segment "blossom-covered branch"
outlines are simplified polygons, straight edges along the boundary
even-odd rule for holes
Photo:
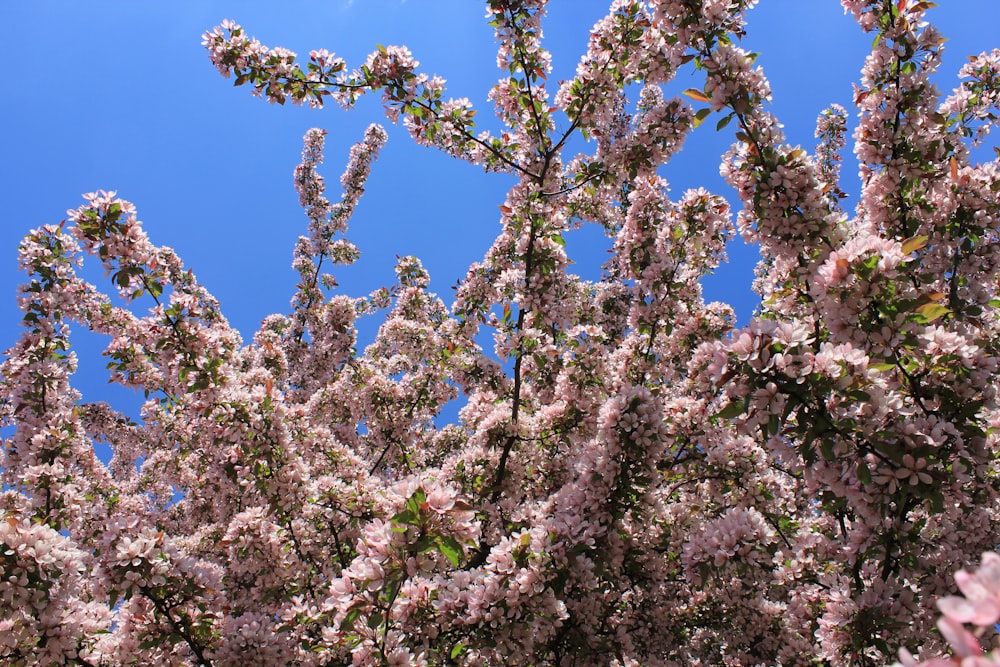
[[[323,49],[302,65],[288,49],[264,47],[231,20],[204,34],[204,44],[220,72],[272,102],[352,107],[359,95],[374,91],[416,142],[516,179],[500,207],[500,233],[458,286],[452,306],[430,291],[430,276],[417,257],[399,257],[393,283],[367,296],[344,295],[327,269],[359,259],[347,229],[388,132],[373,124],[351,150],[339,200],[328,199],[322,174],[325,131],[309,130],[294,181],[307,221],[292,258],[298,276],[287,313],[270,315],[246,345],[175,252],[152,244],[132,204],[108,192],[91,193],[65,222],[35,229],[21,245],[23,334],[0,365],[0,476],[0,660],[14,664],[375,665],[885,665],[993,664],[986,642],[997,619],[998,436],[997,367],[1000,354],[1000,162],[973,162],[971,148],[989,138],[1000,92],[995,51],[971,59],[955,92],[942,102],[932,82],[944,40],[926,20],[933,4],[916,0],[844,0],[843,6],[875,40],[855,95],[854,149],[863,177],[860,201],[849,214],[839,168],[852,114],[834,104],[817,121],[815,152],[786,143],[763,70],[740,44],[751,0],[616,1],[593,29],[574,76],[550,91],[544,0],[488,0],[487,17],[498,43],[493,129],[480,131],[468,99],[446,100],[442,78],[426,76],[405,47],[380,47],[355,69]],[[714,112],[735,141],[720,163],[735,200],[698,188],[672,196],[662,168]],[[726,244],[736,231],[763,250],[755,285],[763,300],[750,322],[738,328],[730,306],[704,302],[700,281],[725,259]],[[145,393],[138,419],[86,400],[73,388],[72,332],[81,327],[112,337],[106,352],[111,380]],[[609,237],[609,258],[594,281],[575,275],[566,234],[593,224]],[[115,297],[81,279],[79,264],[96,261],[108,271]],[[379,314],[374,342],[357,350],[357,321]],[[675,97],[669,84],[691,69],[706,82]],[[110,462],[94,454],[97,442],[111,446]]]

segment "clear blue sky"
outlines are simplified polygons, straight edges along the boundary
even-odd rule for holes
[[[480,120],[494,118],[485,95],[498,76],[492,32],[484,20],[484,4],[470,0],[317,0],[283,3],[241,0],[196,0],[154,3],[131,0],[0,0],[0,51],[9,68],[0,92],[0,187],[8,207],[0,225],[0,349],[7,349],[20,333],[15,287],[25,279],[16,270],[16,244],[29,229],[64,219],[66,209],[80,205],[82,192],[111,188],[135,203],[152,241],[173,247],[221,303],[226,316],[249,340],[263,316],[286,311],[296,281],[290,266],[292,246],[306,226],[291,180],[305,130],[313,126],[328,129],[326,176],[334,197],[348,149],[372,120],[383,123],[391,133],[348,234],[364,253],[359,264],[338,273],[344,292],[357,296],[392,281],[395,255],[417,254],[431,273],[433,289],[450,301],[451,287],[486,250],[498,229],[498,210],[511,181],[413,145],[402,127],[390,127],[373,97],[348,114],[333,106],[319,111],[268,105],[219,76],[200,45],[201,34],[225,18],[233,18],[267,45],[288,47],[301,54],[325,47],[357,66],[376,44],[407,44],[425,71],[447,78],[449,95],[469,98],[480,107]],[[834,0],[764,0],[751,12],[747,47],[762,54],[759,60],[771,82],[775,109],[791,141],[812,150],[815,116],[833,101],[851,109],[852,88],[871,42]],[[950,40],[937,82],[947,93],[966,55],[1000,46],[1000,3],[996,0],[943,0],[929,16]],[[571,77],[594,22],[606,11],[608,3],[588,0],[551,0],[545,32],[556,70],[550,81]],[[717,133],[711,118],[693,135],[681,156],[664,171],[676,196],[689,187],[704,186],[732,199],[732,193],[718,175],[719,157],[732,141],[732,129]],[[756,252],[737,243],[730,250],[731,262],[705,284],[708,298],[732,302],[745,322],[756,304],[750,289]],[[88,400],[124,397],[108,386],[96,337],[74,336],[82,361],[76,382]],[[583,275],[595,275],[604,253],[594,234],[582,232],[568,238]],[[856,166],[848,154],[844,169],[847,192],[857,193]],[[701,84],[694,72],[680,75],[677,90]]]

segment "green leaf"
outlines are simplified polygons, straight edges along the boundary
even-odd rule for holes
[[[865,486],[870,485],[872,479],[870,470],[864,461],[859,461],[857,469],[857,476],[860,482]]]
[[[833,461],[836,457],[834,449],[834,441],[825,437],[820,444],[820,450],[824,458],[829,461]]]
[[[874,443],[875,449],[888,458],[897,463],[901,463],[905,452],[903,446],[897,442],[889,440],[882,440]]]
[[[730,113],[722,118],[716,125],[716,130],[720,131],[726,127],[730,122],[735,114]]]
[[[394,515],[391,520],[393,524],[399,524],[399,528],[393,527],[394,532],[405,532],[405,525],[419,525],[419,513],[415,512],[408,508]]]
[[[460,563],[461,559],[464,554],[462,547],[455,539],[449,536],[438,536],[437,540],[437,544],[440,550],[451,562],[453,566],[458,567]]]
[[[417,517],[419,517],[423,506],[426,502],[426,495],[422,488],[418,488],[407,501],[406,505],[406,509],[411,512]]]
[[[736,401],[730,403],[720,411],[714,415],[714,417],[724,419],[731,419],[744,413],[748,407],[746,401]]]
[[[696,113],[694,117],[693,126],[696,127],[700,126],[705,119],[711,114],[711,108],[703,108]]]
[[[455,661],[457,658],[465,653],[467,648],[464,643],[459,642],[451,649],[450,654],[450,658]]]
[[[709,102],[710,98],[706,96],[704,92],[695,88],[690,88],[683,91],[683,94],[694,100],[702,102]]]
[[[952,312],[948,307],[935,303],[928,303],[916,309],[918,316],[918,321],[925,324],[930,323]]]
[[[781,424],[781,418],[776,414],[771,414],[768,420],[766,427],[766,431],[769,437],[777,434],[780,428]]]
[[[421,535],[415,543],[411,545],[414,550],[419,553],[424,553],[433,549],[437,548],[437,543],[435,538],[429,535]]]
[[[911,238],[904,242],[901,249],[902,253],[907,255],[921,249],[926,246],[929,236],[924,235]]]

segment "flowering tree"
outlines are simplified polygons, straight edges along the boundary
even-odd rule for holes
[[[0,656],[5,664],[382,665],[875,665],[899,658],[907,664],[996,664],[983,647],[1000,615],[997,359],[1000,352],[1000,160],[976,164],[969,155],[999,118],[1000,50],[973,58],[944,102],[930,82],[944,39],[922,19],[932,3],[909,0],[842,0],[874,42],[856,96],[862,193],[853,217],[842,211],[838,171],[848,112],[833,106],[818,119],[816,152],[788,145],[767,106],[769,84],[738,43],[751,0],[616,1],[595,28],[575,77],[548,91],[549,55],[542,45],[543,0],[488,0],[503,77],[490,93],[502,130],[478,131],[470,101],[446,98],[442,79],[426,77],[405,47],[380,48],[355,70],[324,50],[302,63],[286,49],[264,47],[231,21],[205,34],[204,42],[218,70],[272,102],[351,105],[363,94],[380,91],[389,119],[402,122],[417,142],[518,179],[501,208],[502,231],[482,261],[471,266],[450,308],[428,290],[429,277],[415,257],[399,259],[396,286],[359,299],[338,295],[328,269],[357,259],[346,227],[386,133],[374,124],[352,151],[339,201],[328,200],[320,173],[324,131],[310,130],[294,181],[310,224],[293,257],[300,278],[290,314],[270,316],[247,346],[176,254],[149,241],[130,203],[104,192],[90,194],[65,223],[35,229],[21,245],[23,333],[1,366],[0,422],[4,427],[0,516]],[[722,168],[742,204],[734,228],[763,249],[756,287],[763,301],[751,324],[736,329],[730,307],[703,302],[699,280],[720,262],[734,227],[726,199],[698,189],[671,200],[658,170],[712,111],[737,131]],[[114,381],[147,393],[140,422],[82,398],[71,386],[70,322],[113,337],[106,352]],[[584,224],[600,224],[614,243],[601,280],[592,283],[570,273],[563,233]],[[118,299],[101,292],[76,273],[82,259],[95,256],[110,274]],[[704,71],[705,87],[672,99],[663,87],[689,66]],[[375,342],[356,351],[357,319],[386,311]],[[953,574],[985,553],[980,570],[956,575],[964,597],[949,596]],[[440,425],[441,406],[463,397],[457,424]],[[566,154],[575,136],[589,140],[589,154]],[[94,456],[95,441],[112,446],[108,465]],[[936,599],[945,616],[933,632]]]

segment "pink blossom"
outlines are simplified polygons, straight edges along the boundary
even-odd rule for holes
[[[350,149],[337,196],[326,193],[324,129],[308,130],[293,179],[306,219],[291,261],[297,278],[288,312],[268,316],[248,344],[226,321],[216,300],[128,202],[107,191],[89,192],[64,222],[32,230],[20,245],[22,333],[0,364],[0,658],[26,664],[154,664],[557,665],[882,664],[896,651],[904,665],[982,665],[1000,662],[988,645],[1000,616],[997,477],[1000,165],[970,152],[997,123],[998,52],[979,54],[961,69],[959,87],[940,104],[934,82],[943,38],[925,19],[929,3],[844,0],[844,9],[875,39],[854,94],[861,197],[845,212],[840,174],[849,111],[834,104],[817,120],[815,151],[788,143],[764,71],[741,46],[751,0],[616,2],[593,28],[572,78],[551,89],[552,55],[544,48],[545,0],[488,2],[502,76],[487,95],[496,117],[482,129],[476,102],[446,89],[404,46],[381,47],[352,69],[328,50],[315,49],[302,62],[288,49],[266,46],[228,19],[202,36],[210,62],[269,102],[350,106],[370,92],[417,143],[508,178],[495,240],[456,288],[453,306],[431,291],[431,275],[418,258],[401,255],[384,285],[358,297],[337,291],[338,268],[360,258],[348,227],[388,133],[373,123]],[[712,110],[738,131],[720,166],[734,204],[702,187],[672,194],[665,166]],[[704,303],[701,281],[719,265],[736,230],[763,253],[754,284],[762,303],[745,325],[723,304]],[[78,393],[72,335],[80,328],[105,336],[110,379],[147,396],[140,415],[130,417]],[[589,281],[576,274],[573,231],[590,224],[608,237],[608,258]],[[675,98],[671,85],[696,70],[704,85]],[[91,263],[105,269],[113,287],[86,282]],[[959,570],[986,551],[978,571]]]

